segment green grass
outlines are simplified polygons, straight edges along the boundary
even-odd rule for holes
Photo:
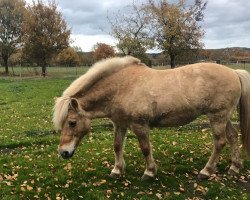
[[[205,117],[200,118],[186,126],[175,128],[168,128],[152,129],[151,134],[151,139],[155,159],[158,166],[158,174],[156,180],[151,182],[142,182],[140,179],[145,168],[144,159],[138,147],[137,139],[133,133],[128,133],[125,151],[125,158],[127,166],[125,176],[118,180],[114,180],[108,177],[114,163],[113,146],[113,130],[108,119],[94,120],[92,124],[92,131],[82,142],[71,160],[63,160],[57,156],[57,146],[59,142],[59,135],[54,133],[51,119],[54,97],[59,95],[73,81],[74,69],[60,77],[52,75],[47,78],[27,79],[11,78],[0,79],[0,108],[1,112],[0,123],[0,200],[20,199],[151,199],[250,199],[250,186],[248,182],[250,175],[250,162],[246,161],[239,177],[227,177],[227,171],[230,162],[229,147],[225,148],[222,153],[217,175],[209,180],[201,182],[197,180],[197,173],[204,167],[212,150],[212,141]]]

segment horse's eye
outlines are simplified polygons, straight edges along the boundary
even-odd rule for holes
[[[72,128],[76,126],[76,121],[70,121],[67,123],[70,125],[68,126]]]

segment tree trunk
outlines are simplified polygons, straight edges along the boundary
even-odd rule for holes
[[[175,68],[175,55],[174,54],[170,54],[170,63],[171,69]]]
[[[8,61],[8,56],[3,56],[4,65],[5,69],[5,73],[8,74],[9,74]]]
[[[46,65],[43,65],[42,68],[42,76],[45,77],[46,75]]]

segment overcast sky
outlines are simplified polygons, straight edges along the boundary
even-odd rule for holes
[[[112,13],[124,9],[125,6],[131,4],[134,0],[57,0],[59,8],[62,12],[64,17],[72,31],[72,36],[73,44],[81,47],[83,51],[90,51],[96,42],[101,42],[113,45],[115,45],[115,40],[109,36],[110,27],[107,21],[107,12]],[[208,2],[205,12],[204,22],[202,23],[202,27],[205,31],[205,36],[203,40],[206,48],[244,47],[250,47],[250,0],[207,0]],[[194,2],[194,0],[187,0],[190,2]],[[175,0],[171,0],[170,2],[177,1]],[[25,0],[29,2],[31,0]]]

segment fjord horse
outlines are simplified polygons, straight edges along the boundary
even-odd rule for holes
[[[214,145],[212,154],[204,168],[199,173],[199,178],[207,178],[215,172],[221,150],[228,140],[231,147],[231,165],[229,169],[229,174],[238,174],[242,166],[242,162],[239,156],[238,135],[230,120],[231,114],[239,104],[240,106],[240,125],[243,145],[245,150],[250,154],[250,77],[247,71],[241,70],[234,70],[221,65],[210,63],[200,63],[189,65],[174,69],[162,70],[152,69],[141,63],[137,58],[127,57],[106,59],[95,64],[88,72],[77,79],[63,92],[62,96],[57,99],[54,109],[53,121],[56,129],[61,130],[61,135],[59,147],[59,154],[65,159],[72,157],[83,136],[89,132],[91,119],[98,118],[108,118],[113,122],[114,128],[114,141],[115,163],[114,167],[111,172],[111,176],[119,176],[124,172],[125,164],[123,153],[124,143],[127,129],[131,129],[136,134],[138,141],[146,162],[146,168],[142,179],[154,178],[156,174],[156,165],[153,158],[149,137],[149,131],[150,127],[165,126],[177,126],[186,124],[192,121],[201,115],[207,115],[211,125],[214,141]]]

